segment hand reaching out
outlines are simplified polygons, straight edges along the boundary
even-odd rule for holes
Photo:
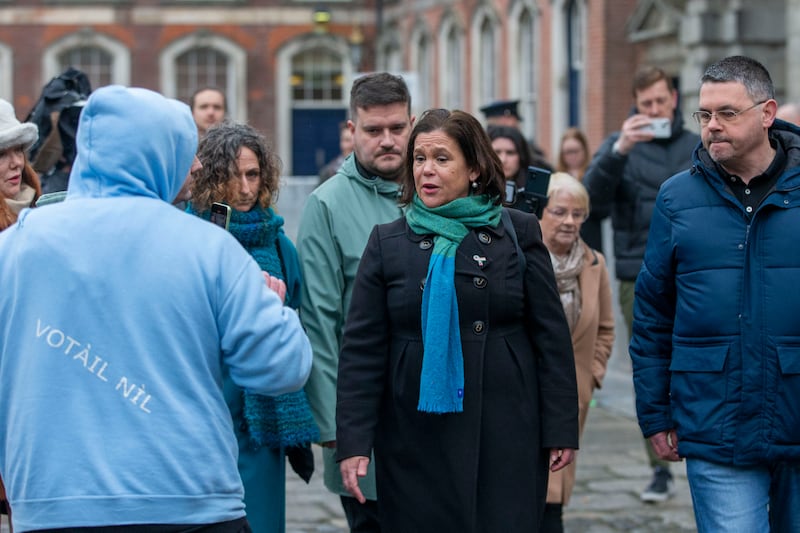
[[[276,277],[272,276],[268,273],[264,271],[262,271],[266,284],[266,285],[278,295],[282,302],[286,300],[285,299],[287,289],[286,285],[284,281]]]

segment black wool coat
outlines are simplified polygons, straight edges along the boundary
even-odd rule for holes
[[[515,245],[503,226],[472,229],[457,249],[455,275],[465,376],[464,411],[452,414],[433,414],[417,411],[423,350],[421,327],[421,302],[433,241],[432,235],[415,235],[404,219],[378,226],[372,232],[358,269],[340,355],[337,394],[337,459],[369,455],[374,448],[378,501],[382,530],[387,533],[498,532],[536,532],[545,501],[550,447],[578,448],[578,409],[573,351],[548,252],[544,246],[538,220],[532,215],[509,209],[526,262],[524,281]]]

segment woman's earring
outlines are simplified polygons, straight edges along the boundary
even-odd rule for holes
[[[477,190],[478,186],[477,181],[472,181],[471,183],[471,187],[473,190],[473,191]]]

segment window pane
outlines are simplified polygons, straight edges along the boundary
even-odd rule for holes
[[[69,49],[61,54],[58,57],[60,72],[62,72],[71,66],[85,73],[89,79],[92,89],[111,84],[111,73],[112,55],[98,47],[86,46]]]
[[[484,69],[481,78],[481,96],[483,102],[489,102],[495,99],[494,89],[496,76],[495,67],[497,56],[495,49],[495,41],[494,30],[491,23],[488,19],[483,21],[480,32],[481,44],[481,68]]]
[[[209,47],[198,47],[181,54],[176,60],[176,98],[188,102],[191,96],[195,91],[204,87],[216,87],[226,91],[227,83],[228,58],[221,52]]]
[[[323,49],[310,49],[295,56],[292,61],[292,72],[290,80],[293,99],[297,101],[341,101],[343,92],[343,76],[340,56]]]
[[[447,37],[447,55],[446,68],[448,72],[446,83],[448,83],[447,100],[444,104],[447,107],[460,109],[463,107],[462,100],[462,86],[461,43],[457,28],[451,28]]]

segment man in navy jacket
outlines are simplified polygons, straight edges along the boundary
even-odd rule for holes
[[[694,151],[692,168],[667,180],[658,194],[642,269],[636,283],[631,353],[640,427],[660,458],[675,461],[685,458],[699,532],[754,531],[800,531],[800,267],[797,229],[800,225],[800,128],[775,118],[777,108],[772,81],[765,67],[751,58],[734,55],[709,66],[702,78],[697,111],[692,114],[701,127],[702,144]]]

